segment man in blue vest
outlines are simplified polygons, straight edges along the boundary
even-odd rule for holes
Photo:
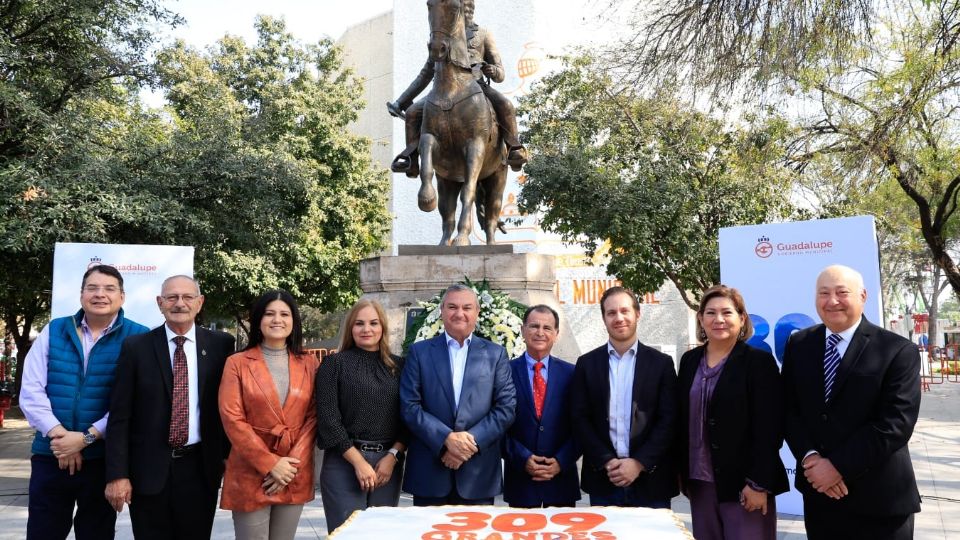
[[[104,496],[105,483],[104,444],[111,391],[121,344],[126,337],[147,332],[148,328],[124,317],[122,306],[125,298],[122,275],[113,266],[97,265],[89,268],[83,276],[81,288],[81,309],[74,315],[55,319],[44,327],[25,358],[20,407],[31,426],[37,430],[32,447],[27,533],[27,540],[65,540],[73,526],[76,540],[114,538],[116,513]]]

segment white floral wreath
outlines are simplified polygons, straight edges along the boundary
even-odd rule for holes
[[[522,316],[527,307],[509,297],[507,293],[491,288],[485,280],[478,284],[474,283],[468,279],[462,282],[476,293],[480,304],[475,334],[503,346],[509,358],[514,358],[525,352],[526,347],[521,334]],[[438,335],[443,329],[441,317],[441,292],[428,301],[420,301],[419,306],[425,311],[416,317],[408,330],[404,345],[404,351],[413,343],[429,339]]]

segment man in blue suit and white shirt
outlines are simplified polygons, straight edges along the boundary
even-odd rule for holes
[[[453,505],[489,505],[502,490],[501,439],[514,419],[516,398],[514,385],[504,347],[473,335],[479,312],[479,304],[475,292],[467,286],[456,284],[447,288],[441,300],[441,317],[445,331],[438,336],[412,345],[400,381],[401,414],[412,435],[409,443],[403,490],[414,495],[414,506]]]
[[[522,332],[527,349],[526,353],[510,362],[517,393],[516,420],[507,433],[505,440],[505,475],[504,498],[512,507],[535,508],[551,506],[572,507],[581,497],[576,463],[580,454],[573,439],[570,415],[569,390],[574,371],[574,365],[550,355],[558,336],[559,316],[555,310],[545,305],[534,305],[525,311]]]

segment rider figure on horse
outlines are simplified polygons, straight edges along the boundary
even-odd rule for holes
[[[508,149],[507,163],[515,171],[519,171],[527,159],[526,150],[519,141],[515,107],[511,101],[484,80],[484,76],[497,83],[503,82],[505,74],[501,58],[497,50],[492,34],[473,21],[475,0],[464,0],[463,5],[469,54],[481,88],[493,107],[505,143]],[[416,178],[419,174],[418,148],[424,104],[422,100],[414,103],[414,99],[425,90],[434,77],[435,63],[428,59],[416,78],[395,102],[386,104],[390,115],[403,118],[405,111],[405,126],[407,147],[394,160],[391,166],[392,172],[404,172],[409,178]]]

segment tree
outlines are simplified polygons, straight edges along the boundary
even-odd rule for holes
[[[369,156],[369,141],[349,134],[347,128],[362,106],[360,82],[342,67],[339,50],[329,41],[301,47],[286,30],[283,21],[261,16],[257,21],[258,43],[252,47],[235,37],[225,36],[215,49],[202,53],[179,43],[158,54],[160,81],[166,92],[176,129],[161,153],[167,158],[150,166],[169,182],[159,187],[180,194],[186,239],[197,245],[197,268],[212,312],[241,322],[254,297],[267,288],[284,287],[302,302],[323,310],[333,310],[354,300],[359,292],[358,259],[382,249],[389,221],[386,205],[388,183],[385,172],[374,167]],[[206,217],[193,225],[186,217],[199,214]]]
[[[658,81],[663,73],[685,76],[686,89],[712,91],[719,100],[723,91],[739,85],[761,89],[759,97],[796,113],[801,132],[786,156],[798,170],[808,170],[809,164],[821,159],[843,166],[850,180],[859,182],[859,189],[872,190],[883,180],[892,179],[912,201],[922,237],[935,264],[940,267],[955,292],[960,294],[960,271],[947,245],[956,234],[956,212],[960,175],[957,158],[960,154],[955,105],[960,94],[960,63],[956,46],[960,35],[960,5],[954,0],[895,0],[881,4],[867,1],[812,2],[695,2],[675,0],[641,19],[636,33],[644,38],[620,44],[616,49],[622,59],[640,58],[634,71],[614,62],[607,68],[616,73],[655,73],[633,80]],[[755,105],[758,96],[747,92],[746,106]]]
[[[600,72],[593,58],[582,56],[566,60],[564,69],[543,79],[521,102],[522,111],[527,117],[525,138],[532,154],[518,203],[524,212],[543,211],[541,226],[585,247],[590,254],[608,239],[612,247],[608,270],[629,286],[643,292],[656,291],[667,279],[677,287],[688,306],[695,310],[701,291],[719,281],[718,236],[721,227],[778,219],[794,211],[780,194],[789,179],[789,171],[768,164],[782,149],[777,143],[784,126],[776,120],[750,131],[726,127],[721,121],[684,107],[679,100],[664,94],[646,98],[627,87],[617,87],[611,78]]]
[[[196,271],[206,296],[205,315],[240,322],[253,299],[267,288],[286,287],[303,302],[328,311],[351,302],[359,292],[358,259],[382,248],[389,217],[386,211],[386,174],[373,167],[368,154],[369,142],[345,133],[361,106],[361,86],[340,64],[339,52],[328,42],[303,46],[287,33],[282,22],[264,17],[257,20],[258,42],[250,47],[238,38],[225,37],[216,48],[202,53],[179,42],[156,53],[155,83],[165,90],[170,105],[161,111],[144,108],[135,90],[119,83],[102,86],[70,104],[66,128],[39,139],[43,151],[0,166],[0,239],[6,256],[0,262],[4,285],[2,312],[8,327],[16,326],[21,356],[29,349],[28,330],[48,308],[54,242],[194,245]]]
[[[131,222],[151,223],[151,209],[141,197],[111,190],[115,177],[105,170],[100,182],[76,184],[72,180],[108,169],[97,157],[100,153],[88,136],[88,128],[98,128],[129,95],[126,90],[149,80],[151,69],[144,56],[153,42],[150,25],[175,24],[179,20],[156,0],[35,0],[15,1],[0,1],[0,246],[4,255],[0,261],[0,316],[17,344],[20,363],[29,349],[29,330],[48,310],[52,246],[57,239],[103,238],[106,222],[120,230]]]
[[[795,89],[819,105],[800,119],[802,133],[789,150],[789,159],[801,169],[811,162],[841,154],[850,168],[875,180],[866,188],[875,188],[883,179],[895,182],[912,203],[920,234],[933,261],[943,272],[955,293],[960,294],[960,270],[948,247],[957,234],[957,204],[960,193],[960,134],[955,104],[960,95],[960,53],[957,48],[960,5],[950,2],[923,4],[903,2],[884,19],[885,27],[871,42],[863,42],[847,53],[859,60],[855,66],[841,67],[830,65],[800,71],[792,75]]]
[[[616,71],[637,86],[652,83],[681,84],[685,89],[696,90],[708,89],[716,98],[737,88],[754,97],[753,91],[762,92],[783,81],[783,75],[812,64],[824,62],[843,64],[848,62],[848,46],[870,38],[878,2],[870,0],[765,0],[671,0],[638,3],[610,0],[607,6],[625,8],[632,17],[627,39],[607,49],[604,58],[605,66]]]

